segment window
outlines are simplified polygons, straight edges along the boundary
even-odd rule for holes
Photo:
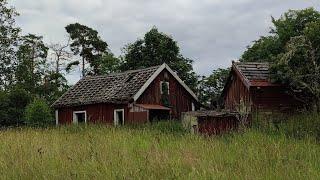
[[[86,111],[74,111],[73,114],[73,122],[74,124],[87,123],[87,120]]]
[[[124,109],[118,109],[114,110],[114,124],[115,126],[124,125],[125,121],[124,123],[125,120],[124,115]]]
[[[169,95],[169,91],[170,93],[169,88],[169,82],[163,81],[161,81],[160,84],[160,93],[163,94],[166,92],[168,92],[165,94]]]

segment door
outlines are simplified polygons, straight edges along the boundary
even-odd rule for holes
[[[124,125],[125,121],[124,114],[124,109],[118,109],[114,110],[114,125],[117,126]]]

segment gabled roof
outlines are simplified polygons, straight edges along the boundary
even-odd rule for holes
[[[136,101],[146,89],[161,72],[166,68],[188,92],[197,100],[196,96],[188,86],[178,77],[176,73],[171,70],[170,67],[165,64],[160,66],[156,66],[144,69],[134,70],[118,73],[111,74],[102,76],[89,76],[82,79],[71,88],[55,102],[52,106],[55,107],[74,106],[90,104],[105,103],[116,103],[120,104],[127,103],[131,101]]]
[[[261,86],[259,87],[266,86],[278,86],[278,84],[275,84],[270,81],[269,63],[251,62],[246,63],[238,62],[233,62],[232,69],[233,70],[239,75],[242,81],[243,81],[247,88]]]

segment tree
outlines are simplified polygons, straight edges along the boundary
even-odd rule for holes
[[[294,37],[290,40],[286,46],[285,53],[279,55],[280,60],[272,66],[273,77],[275,81],[284,83],[289,85],[293,91],[298,92],[302,92],[298,94],[303,96],[302,98],[296,97],[302,100],[306,104],[311,104],[316,111],[320,112],[320,33],[320,21],[316,22],[309,23],[306,27],[304,31],[304,35]]]
[[[97,66],[99,69],[100,74],[106,74],[118,72],[120,71],[121,62],[119,58],[115,57],[112,53],[106,53],[102,55],[100,60],[98,62],[100,63]]]
[[[5,89],[11,84],[12,84],[14,77],[14,67],[13,65],[16,58],[15,56],[16,54],[15,50],[17,45],[20,29],[20,28],[15,26],[15,17],[19,15],[18,14],[14,8],[9,8],[6,0],[0,0],[0,40],[1,38],[0,45],[0,89]]]
[[[213,109],[218,107],[220,103],[219,101],[223,90],[230,73],[230,69],[223,69],[219,68],[219,69],[213,71],[211,75],[207,77],[202,77],[202,78],[199,83],[199,91],[200,91],[199,95],[199,99],[201,103]]]
[[[320,12],[319,12],[312,8],[301,10],[290,10],[282,15],[279,19],[271,18],[274,26],[271,30],[271,35],[266,37],[262,37],[244,52],[241,61],[247,62],[250,61],[258,61],[271,62],[271,70],[272,80],[288,86],[290,89],[289,93],[307,105],[311,106],[320,111],[320,60]]]
[[[241,58],[241,62],[274,62],[278,60],[278,55],[285,52],[285,48],[287,43],[289,42],[292,37],[303,35],[306,25],[312,22],[318,21],[320,18],[320,13],[312,8],[308,8],[303,10],[290,10],[282,15],[278,20],[271,16],[273,25],[270,32],[272,34],[268,36],[262,36],[259,40],[255,41],[252,46],[248,46],[247,50],[243,54]]]
[[[54,56],[55,72],[57,74],[61,73],[61,66],[63,62],[61,61],[67,61],[71,59],[72,57],[72,52],[68,51],[69,46],[70,42],[70,38],[66,44],[60,44],[58,43],[49,45],[49,49],[53,52],[52,55]]]
[[[36,94],[42,84],[42,78],[44,75],[44,70],[47,58],[48,48],[44,44],[42,40],[42,36],[37,36],[33,34],[29,34],[22,37],[20,45],[17,53],[18,63],[15,74],[16,80],[19,86],[24,89],[33,94]]]
[[[72,52],[73,50],[74,55],[80,55],[82,58],[82,76],[85,76],[86,72],[85,71],[85,62],[87,62],[92,66],[93,70],[93,74],[97,74],[96,75],[100,74],[99,69],[99,62],[98,62],[101,58],[102,55],[106,52],[108,48],[108,44],[102,40],[97,31],[84,25],[78,24],[80,23],[74,23],[76,24],[71,24],[65,27],[66,31],[68,32],[71,39],[72,40],[70,45]],[[72,62],[73,66],[74,65],[79,63]]]
[[[31,99],[31,98],[30,94],[23,89],[19,88],[13,88],[9,90],[11,91],[0,91],[0,125],[3,126],[15,126],[20,125],[24,123],[24,112],[25,108],[29,103]]]
[[[171,68],[175,70],[182,80],[184,80],[186,84],[194,90],[196,89],[197,77],[193,70],[192,64],[193,60],[183,57],[180,52],[177,42],[173,40],[173,38],[163,33],[159,32],[157,28],[153,27],[150,31],[146,33],[143,39],[139,39],[135,42],[126,46],[123,50],[124,56],[124,61],[120,69],[123,70],[129,70],[142,68],[146,68],[152,66],[160,65],[164,63],[168,64]]]

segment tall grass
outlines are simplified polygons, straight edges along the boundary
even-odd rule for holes
[[[0,179],[106,179],[110,178],[119,179],[231,179],[318,179],[320,175],[320,145],[311,138],[295,139],[279,134],[270,135],[254,130],[248,130],[240,134],[230,134],[222,136],[208,138],[187,134],[182,131],[172,130],[172,126],[179,128],[177,124],[160,123],[153,125],[146,125],[142,127],[129,127],[117,128],[101,126],[77,126],[42,129],[23,128],[0,131]]]
[[[279,114],[272,114],[268,116],[264,115],[258,115],[254,117],[253,123],[253,127],[258,130],[267,133],[272,134],[277,133],[281,133],[291,138],[296,138],[300,139],[307,138],[313,138],[320,142],[320,114],[315,112],[306,112],[292,116],[283,115]]]

